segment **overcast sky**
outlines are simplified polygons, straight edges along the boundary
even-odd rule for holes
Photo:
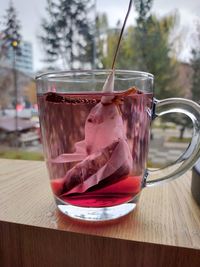
[[[152,11],[156,14],[160,16],[166,15],[177,10],[180,16],[180,27],[183,37],[182,51],[181,56],[182,60],[188,60],[190,55],[191,46],[193,42],[192,39],[195,29],[195,23],[200,20],[200,0],[154,0],[153,8]],[[18,16],[21,22],[22,26],[22,34],[24,40],[31,41],[33,45],[34,59],[34,70],[38,70],[44,66],[42,59],[42,50],[38,40],[37,36],[40,30],[40,26],[41,18],[45,16],[45,12],[46,0],[12,0],[18,12]],[[109,20],[109,25],[114,26],[117,20],[120,19],[122,20],[124,16],[128,6],[129,0],[97,0],[97,12],[107,12]],[[1,22],[6,9],[8,6],[9,0],[0,0],[0,20]],[[128,24],[134,23],[136,15],[135,11],[133,10],[129,17]]]

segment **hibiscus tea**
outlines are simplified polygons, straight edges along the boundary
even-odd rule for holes
[[[43,147],[47,166],[51,182],[51,187],[57,202],[59,203],[81,207],[96,208],[116,206],[125,203],[134,202],[141,190],[147,158],[149,138],[149,129],[151,118],[152,94],[143,92],[135,89],[122,92],[105,93],[99,92],[67,93],[49,92],[42,94],[38,94],[38,100]],[[109,104],[102,104],[102,97],[106,97],[111,99]]]

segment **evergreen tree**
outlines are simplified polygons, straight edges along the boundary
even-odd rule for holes
[[[5,21],[5,25],[3,29],[2,30],[2,45],[5,52],[6,53],[11,49],[12,49],[13,57],[13,87],[14,97],[15,99],[13,104],[14,104],[16,110],[15,117],[15,123],[16,139],[15,137],[16,142],[16,146],[18,146],[18,115],[17,111],[18,95],[17,75],[16,66],[16,61],[15,59],[17,54],[20,54],[20,45],[21,39],[20,28],[20,23],[17,17],[17,13],[12,1],[10,1],[8,9],[6,11]]]
[[[62,54],[61,49],[59,43],[60,42],[59,37],[57,26],[57,19],[59,12],[57,3],[56,3],[51,0],[47,0],[47,4],[46,11],[48,15],[48,17],[42,19],[42,23],[41,25],[43,33],[39,38],[41,41],[46,54],[46,56],[45,60],[48,62],[53,62],[57,60],[58,58],[59,53],[61,54],[60,56],[62,57]]]
[[[135,54],[133,59],[137,68],[138,69],[149,72],[155,75],[155,93],[156,97],[160,99],[173,96],[178,96],[180,92],[180,87],[179,89],[176,83],[177,81],[177,68],[178,64],[176,59],[172,55],[173,48],[173,44],[169,42],[171,31],[175,28],[177,20],[176,14],[159,19],[155,16],[151,15],[150,11],[153,1],[151,0],[135,0],[136,9],[138,13],[137,24],[134,31],[134,47],[137,52]]]
[[[44,46],[48,62],[54,62],[62,60],[63,66],[69,66],[71,70],[75,67],[75,63],[83,64],[92,62],[92,49],[93,43],[91,24],[88,18],[88,13],[91,7],[89,1],[83,0],[84,1],[78,0],[47,0],[47,13],[48,17],[42,20],[42,28],[43,32],[40,38]]]
[[[4,54],[4,46],[2,41],[3,39],[3,33],[0,32],[0,63],[2,58],[3,58]]]
[[[95,24],[95,34],[96,48],[95,46],[96,51],[95,52],[96,60],[95,64],[97,68],[105,67],[105,62],[106,60],[105,55],[105,51],[107,46],[106,42],[107,44],[108,28],[108,19],[106,13],[98,13],[96,17]]]
[[[14,6],[12,1],[10,1],[8,9],[6,10],[5,23],[5,24],[2,30],[2,39],[1,41],[2,45],[2,49],[7,52],[11,47],[13,48],[14,52],[19,53],[20,53],[20,47],[21,37],[20,30],[21,28],[20,23],[17,17],[17,12]]]
[[[199,24],[198,35],[198,40],[197,46],[196,48],[192,50],[192,56],[193,56],[191,61],[191,65],[193,69],[192,89],[192,99],[200,104],[200,26]]]
[[[178,67],[178,63],[174,55],[174,43],[170,41],[172,31],[174,30],[177,22],[177,16],[173,15],[167,16],[160,19],[150,13],[153,2],[152,0],[134,0],[135,6],[138,16],[136,22],[136,26],[129,26],[124,33],[118,56],[116,63],[116,68],[147,71],[155,75],[155,96],[160,99],[180,95],[180,89],[177,85]],[[119,34],[120,27],[110,30],[108,26],[107,34],[107,38],[105,41],[104,47],[106,47],[106,52],[100,57],[104,68],[109,68],[111,65]]]
[[[134,0],[135,8],[138,14],[137,23],[137,28],[143,33],[143,37],[146,37],[147,31],[148,33],[148,28],[146,22],[150,16],[150,11],[153,4],[153,0]]]

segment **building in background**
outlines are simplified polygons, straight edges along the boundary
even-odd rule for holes
[[[18,55],[16,55],[16,69],[28,75],[32,76],[33,72],[33,52],[32,45],[30,42],[24,41],[20,43],[20,54]],[[4,56],[3,60],[1,61],[1,65],[5,67],[12,68],[13,66],[14,55],[12,47],[11,49],[10,47]]]

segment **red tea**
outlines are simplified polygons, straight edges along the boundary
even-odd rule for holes
[[[43,144],[46,161],[51,181],[51,186],[55,197],[65,203],[82,207],[108,207],[132,201],[140,191],[142,184],[142,179],[147,157],[149,137],[149,128],[151,117],[152,94],[143,93],[135,90],[129,90],[123,93],[118,92],[106,94],[98,93],[64,94],[51,92],[38,96],[38,100]],[[101,102],[102,96],[109,98],[110,102],[105,104]]]

